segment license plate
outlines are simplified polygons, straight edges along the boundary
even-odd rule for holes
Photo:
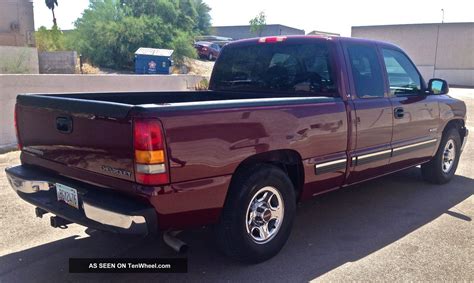
[[[57,199],[58,201],[62,201],[75,208],[79,209],[79,204],[77,190],[73,188],[60,184],[56,184]]]

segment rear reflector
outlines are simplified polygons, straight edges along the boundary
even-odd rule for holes
[[[152,185],[156,185],[165,184],[169,183],[169,179],[168,174],[162,173],[164,174],[146,174],[136,173],[136,181],[141,184]]]
[[[146,185],[163,185],[169,183],[169,174],[167,171],[165,144],[164,135],[160,121],[156,119],[134,119],[134,133],[135,177],[137,182]]]
[[[272,37],[267,37],[259,38],[258,42],[261,43],[267,43],[282,42],[286,40],[288,38],[285,36],[276,36]]]

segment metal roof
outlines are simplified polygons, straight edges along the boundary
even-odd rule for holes
[[[173,54],[174,50],[166,49],[147,48],[141,47],[143,48],[139,48],[135,53],[137,55],[142,55],[161,56],[169,57]]]

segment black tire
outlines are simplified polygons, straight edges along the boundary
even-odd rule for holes
[[[296,211],[295,191],[292,183],[288,176],[279,168],[273,165],[263,164],[258,164],[244,169],[237,172],[230,187],[226,201],[216,233],[218,246],[223,253],[228,256],[239,261],[247,263],[258,263],[266,260],[276,255],[284,245],[288,239],[291,231]],[[250,202],[262,194],[256,194],[262,190],[267,188],[276,189],[280,195],[276,196],[281,199],[284,206],[282,220],[271,238],[266,242],[257,243],[247,231],[247,221],[250,214],[247,212],[251,209]]]
[[[450,181],[453,177],[456,171],[459,161],[460,157],[461,141],[460,134],[456,128],[451,128],[446,131],[443,135],[441,142],[436,154],[433,159],[429,162],[422,165],[421,168],[422,175],[424,180],[431,183],[438,184],[444,184]],[[455,155],[450,169],[445,172],[443,168],[444,155],[446,146],[449,141],[453,141]]]

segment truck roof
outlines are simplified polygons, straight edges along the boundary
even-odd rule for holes
[[[382,41],[375,40],[362,38],[346,37],[335,36],[321,35],[287,35],[283,36],[274,36],[260,37],[238,40],[230,43],[225,46],[231,46],[246,45],[253,44],[266,39],[275,39],[286,40],[290,41],[294,43],[301,42],[305,42],[315,40],[325,40],[347,42],[372,43],[376,43],[380,45],[389,46],[394,47],[392,48],[401,49],[397,45],[390,43]]]

